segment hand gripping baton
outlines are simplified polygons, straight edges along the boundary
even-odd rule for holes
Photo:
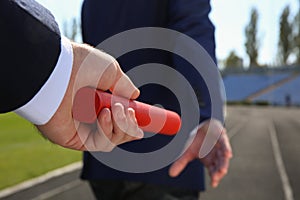
[[[96,120],[100,112],[104,108],[111,108],[111,104],[117,103],[121,103],[125,108],[129,107],[134,109],[137,122],[139,126],[143,131],[162,134],[167,135],[172,135],[176,134],[179,130],[181,126],[181,121],[180,117],[177,113],[161,108],[140,102],[133,100],[129,100],[125,98],[119,97],[106,92],[87,87],[79,89],[75,96],[73,104],[73,118],[81,122],[88,123],[94,123]]]

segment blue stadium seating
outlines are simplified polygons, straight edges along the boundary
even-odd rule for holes
[[[275,89],[258,97],[254,99],[254,102],[261,101],[267,101],[274,105],[285,105],[289,102],[286,101],[290,101],[290,104],[293,105],[300,105],[300,76],[298,76],[298,77]],[[290,98],[290,100],[287,100],[287,98]]]
[[[268,74],[234,74],[225,76],[223,79],[226,92],[227,101],[240,101],[245,100],[248,96],[265,88],[273,84],[290,76],[290,73],[270,73]]]

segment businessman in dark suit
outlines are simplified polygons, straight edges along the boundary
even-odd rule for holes
[[[216,187],[223,176],[227,173],[231,151],[225,128],[221,125],[223,121],[223,115],[216,120],[211,120],[211,106],[208,91],[200,75],[195,72],[188,62],[172,53],[156,49],[140,49],[126,54],[117,59],[124,71],[128,71],[134,67],[148,63],[161,63],[176,69],[192,82],[193,88],[199,94],[199,106],[201,110],[200,123],[206,124],[198,130],[194,142],[188,149],[176,162],[156,171],[144,173],[129,173],[116,170],[98,161],[94,154],[84,152],[84,166],[82,172],[82,178],[88,180],[97,198],[102,200],[111,199],[153,199],[157,200],[170,199],[198,199],[199,191],[204,190],[204,169],[203,164],[208,168],[212,186]],[[208,17],[210,10],[209,0],[112,0],[85,0],[82,9],[82,29],[84,42],[97,46],[106,39],[114,35],[130,29],[145,27],[158,27],[167,28],[181,32],[191,37],[204,47],[216,63],[215,52],[214,27]],[[142,86],[139,100],[153,104],[160,104],[169,109],[179,112],[178,102],[169,90],[156,84]],[[172,141],[172,137],[158,135],[136,142],[130,142],[120,147],[131,152],[148,153],[161,148]],[[214,127],[219,127],[223,132],[213,150],[199,162],[198,153],[201,146],[201,139],[207,132],[209,122]],[[128,43],[135,43],[134,39]],[[127,158],[122,158],[124,163]]]
[[[117,62],[110,56],[87,45],[76,44],[61,36],[58,26],[50,12],[33,0],[0,0],[0,43],[1,47],[0,62],[0,113],[14,111],[27,119],[37,126],[40,131],[51,141],[65,147],[78,150],[83,150],[87,149],[101,151],[110,151],[115,145],[142,137],[143,133],[137,126],[134,115],[134,111],[130,109],[125,110],[123,106],[119,104],[113,105],[112,111],[105,109],[100,113],[98,128],[81,124],[72,119],[72,100],[77,89],[85,86],[89,86],[104,90],[112,89],[118,81],[122,88],[112,93],[129,98],[135,98],[139,95],[139,91],[121,70]],[[123,125],[130,128],[128,133],[123,132],[124,128],[115,124],[123,121]]]

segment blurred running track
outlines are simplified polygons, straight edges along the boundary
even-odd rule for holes
[[[239,200],[295,200],[300,199],[300,116],[300,108],[250,107],[234,106],[236,107],[228,107],[226,125],[233,149],[234,155],[231,163],[229,172],[217,189],[212,189],[209,185],[209,177],[207,177],[207,191],[201,195],[201,200],[213,200],[217,199],[228,200],[238,199]],[[78,200],[95,200],[87,183],[78,180],[80,168],[60,176],[55,177],[33,187],[26,189],[0,199],[5,200],[30,199],[37,200]]]

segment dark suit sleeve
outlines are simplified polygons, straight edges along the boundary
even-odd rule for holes
[[[209,14],[211,10],[210,4],[210,0],[174,0],[170,1],[169,8],[169,14],[170,22],[168,28],[178,31],[187,35],[195,40],[206,50],[213,62],[210,62],[214,65],[209,67],[216,67],[215,62],[216,64],[215,47],[215,39],[214,34],[215,28],[210,19],[209,18]],[[216,113],[218,113],[217,116],[212,116],[212,111],[211,98],[209,93],[208,88],[202,76],[196,71],[194,67],[190,65],[187,61],[175,55],[173,57],[173,63],[177,70],[178,70],[188,79],[194,90],[197,96],[199,104],[200,109],[201,117],[200,121],[212,117],[218,118],[219,120],[223,121],[223,101],[222,97],[221,90],[215,92],[214,98],[219,98],[216,102],[220,105],[213,105],[215,110],[217,109]],[[214,84],[219,84],[218,82]]]
[[[11,111],[22,106],[32,99],[36,93],[40,90],[51,74],[55,67],[61,51],[61,38],[58,26],[50,12],[33,0],[0,0],[0,25],[1,29],[0,34],[1,55],[0,66],[0,113]]]

